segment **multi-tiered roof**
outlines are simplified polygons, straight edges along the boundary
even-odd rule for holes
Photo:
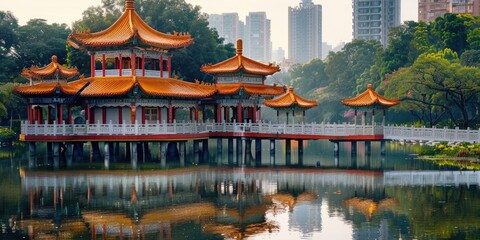
[[[87,49],[101,47],[122,46],[137,39],[144,45],[151,47],[151,49],[157,48],[162,49],[172,49],[186,47],[194,42],[189,33],[180,33],[168,34],[157,31],[146,24],[140,17],[135,10],[133,0],[126,0],[126,7],[125,11],[117,21],[111,26],[105,30],[95,33],[83,32],[85,33],[71,33],[68,38],[68,43],[72,46],[78,49]]]

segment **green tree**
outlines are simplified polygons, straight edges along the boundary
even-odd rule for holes
[[[415,34],[418,30],[420,23],[409,21],[397,27],[391,29],[389,33],[388,44],[384,52],[382,53],[381,64],[379,71],[380,76],[383,78],[384,75],[390,73],[402,67],[406,67],[411,65],[419,55],[420,51],[417,47],[414,40],[415,38]]]
[[[391,78],[389,82],[387,93],[391,94],[398,97],[403,96],[405,100],[411,104],[412,109],[416,111],[415,106],[424,112],[420,115],[424,116],[430,113],[434,114],[431,118],[429,125],[433,125],[446,115],[452,123],[462,128],[473,127],[477,120],[478,104],[478,95],[480,91],[480,68],[461,66],[458,59],[453,51],[447,49],[437,53],[428,53],[420,55],[411,68],[407,69],[403,72]]]
[[[67,54],[65,46],[67,37],[70,31],[66,24],[47,24],[45,20],[41,19],[31,19],[27,24],[18,28],[19,43],[16,51],[18,55],[19,64],[24,67],[29,67],[33,65],[42,66],[51,62],[51,57],[56,54],[59,62],[65,62]]]
[[[449,48],[456,52],[461,54],[468,47],[467,38],[468,33],[470,29],[469,26],[474,20],[473,16],[466,14],[456,14],[449,13],[437,18],[432,24],[431,33],[440,39],[441,47],[440,49]]]
[[[294,87],[296,92],[297,93],[302,96],[311,97],[312,95],[318,88],[326,86],[328,82],[328,78],[325,72],[325,67],[323,61],[319,59],[314,59],[307,63],[302,65],[295,65],[290,71],[290,85]]]
[[[18,37],[16,31],[18,27],[18,21],[11,12],[0,11],[0,82],[6,82],[10,81],[16,77],[21,68],[16,64],[16,56],[15,49],[18,43]]]
[[[460,58],[460,61],[463,66],[469,66],[480,67],[480,49],[478,50],[468,50],[463,53]]]

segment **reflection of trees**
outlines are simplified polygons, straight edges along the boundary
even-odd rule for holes
[[[408,219],[413,230],[412,235],[420,239],[430,239],[434,238],[449,239],[476,239],[480,234],[480,193],[477,187],[458,186],[460,187],[387,187],[386,194],[391,197],[398,199],[398,205],[395,209],[395,213],[405,215]]]

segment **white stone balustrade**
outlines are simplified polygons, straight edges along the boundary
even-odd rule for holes
[[[173,134],[196,134],[204,132],[246,132],[270,134],[320,135],[337,136],[366,135],[382,135],[382,126],[360,125],[347,124],[311,123],[274,124],[265,122],[253,123],[221,123],[207,122],[203,123],[189,122],[181,122],[167,123],[163,122],[140,124],[139,123],[129,124],[125,123],[121,124],[111,122],[104,124],[98,122],[94,124],[67,124],[63,123],[43,124],[22,122],[22,134],[27,136],[31,135],[38,136],[73,136],[106,135],[150,135]]]

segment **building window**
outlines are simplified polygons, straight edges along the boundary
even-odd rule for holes
[[[149,122],[156,122],[158,119],[158,109],[156,108],[145,108],[145,120]]]

